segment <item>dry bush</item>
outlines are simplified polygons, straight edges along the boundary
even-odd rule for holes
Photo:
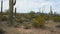
[[[38,17],[34,19],[33,20],[33,24],[31,24],[35,27],[39,27],[38,28],[40,27],[43,28],[45,23],[45,19],[42,17]]]

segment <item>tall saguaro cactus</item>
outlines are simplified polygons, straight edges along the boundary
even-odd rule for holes
[[[16,22],[16,7],[15,9],[15,13],[14,14],[15,18],[14,18]]]
[[[50,7],[50,15],[52,15],[53,14],[52,7],[51,5]]]
[[[15,1],[13,0],[9,0],[9,22],[12,26],[13,24],[13,10],[15,3],[16,5],[16,0]]]
[[[1,0],[1,9],[0,18],[1,16],[2,18],[3,7],[3,0]],[[1,21],[1,18],[0,19]]]
[[[1,0],[1,14],[2,16],[3,6],[3,0]]]
[[[43,12],[43,7],[42,9],[42,14]]]

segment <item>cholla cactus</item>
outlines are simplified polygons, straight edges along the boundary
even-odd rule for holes
[[[13,0],[9,0],[9,23],[12,24],[13,24],[13,10],[15,3],[16,5],[16,0],[15,1]]]

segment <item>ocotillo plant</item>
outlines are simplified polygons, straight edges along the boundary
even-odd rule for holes
[[[13,0],[9,0],[9,22],[12,26],[13,24],[13,10],[15,3],[16,5],[16,0],[15,1]]]

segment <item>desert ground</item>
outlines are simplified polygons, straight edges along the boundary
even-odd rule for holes
[[[22,26],[18,28],[10,27],[9,28],[6,24],[6,22],[3,22],[0,24],[0,28],[4,29],[5,32],[6,30],[5,34],[60,34],[60,28],[55,27],[60,24],[60,23],[54,23],[56,22],[52,23],[46,23],[46,28],[45,29],[37,28],[24,29]]]

